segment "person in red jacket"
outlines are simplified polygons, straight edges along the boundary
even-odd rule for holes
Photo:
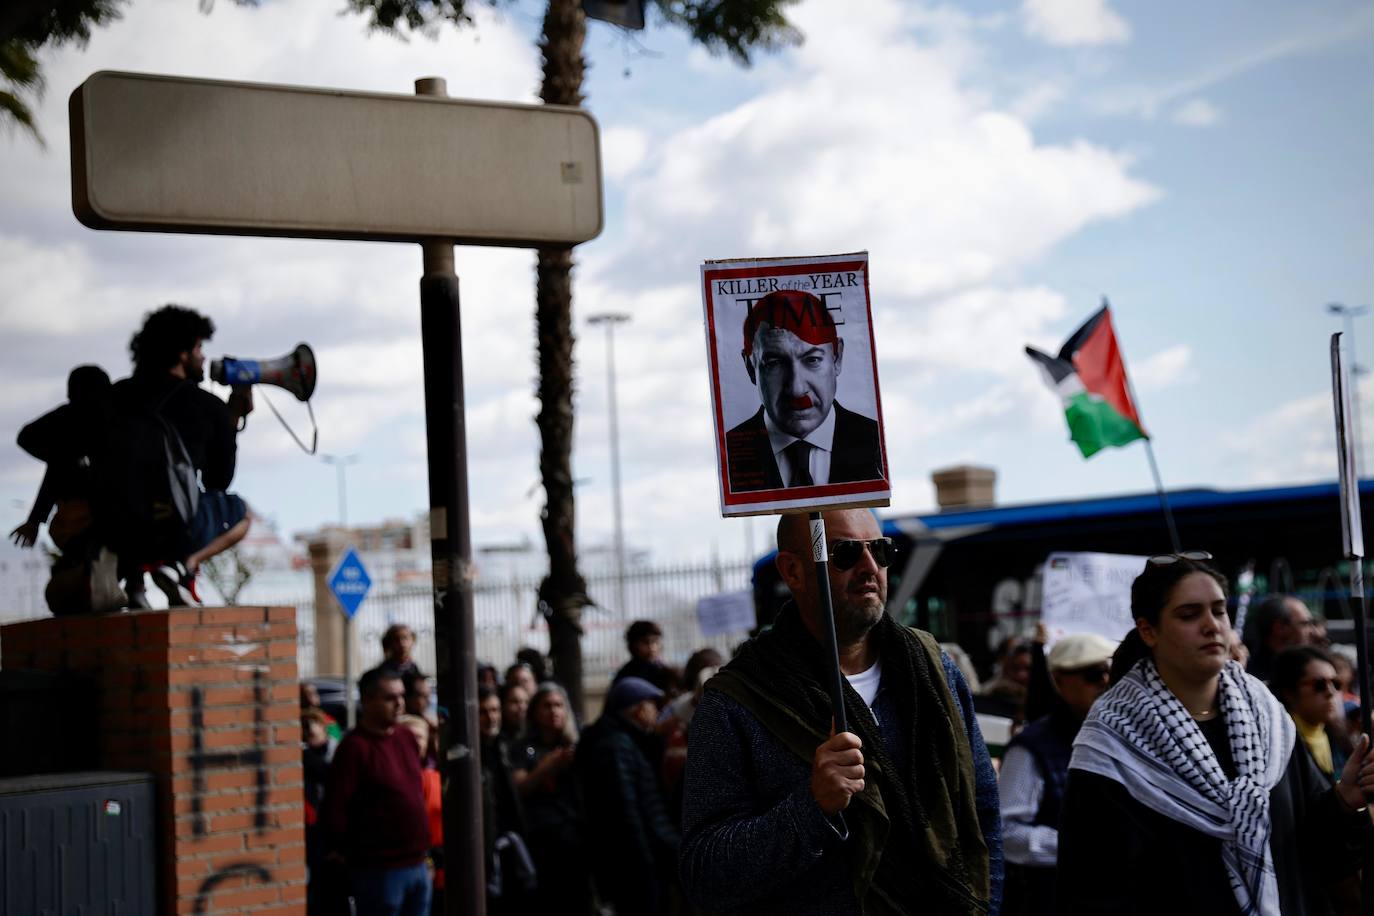
[[[346,735],[336,751],[331,765],[322,816],[331,858],[347,863],[357,916],[429,916],[432,886],[425,858],[431,846],[429,819],[422,787],[421,765],[411,730],[397,726],[405,705],[402,680],[395,672],[380,667],[367,672],[358,682],[362,703],[360,725]]]

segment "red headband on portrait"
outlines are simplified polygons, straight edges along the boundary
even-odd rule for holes
[[[803,290],[777,290],[757,301],[749,311],[743,326],[744,347],[743,354],[747,359],[752,353],[754,338],[761,324],[789,331],[805,342],[814,345],[838,343],[838,334],[835,321],[819,297]]]

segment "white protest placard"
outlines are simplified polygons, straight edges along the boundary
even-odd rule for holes
[[[720,635],[746,632],[756,627],[756,615],[752,590],[743,590],[718,594],[699,599],[697,606],[698,620],[703,636],[709,637]]]
[[[846,506],[887,506],[890,490],[869,298],[867,252],[822,257],[708,261],[702,265],[703,301],[722,514],[734,516]]]
[[[1048,646],[1069,633],[1092,632],[1113,641],[1120,641],[1135,624],[1130,608],[1130,586],[1143,569],[1147,558],[1143,556],[1100,553],[1060,552],[1050,554],[1045,565],[1043,580],[1042,621],[1048,631]]]

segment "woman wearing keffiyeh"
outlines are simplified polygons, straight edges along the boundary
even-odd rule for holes
[[[1330,912],[1325,889],[1336,879],[1358,867],[1361,850],[1374,839],[1366,802],[1374,797],[1374,758],[1363,738],[1333,786],[1321,775],[1283,708],[1263,684],[1230,659],[1225,579],[1201,553],[1153,557],[1132,586],[1132,610],[1137,627],[1118,654],[1134,643],[1143,656],[1095,705],[1075,742],[1060,831],[1058,900],[1061,914],[1237,914],[1261,916],[1313,916]]]

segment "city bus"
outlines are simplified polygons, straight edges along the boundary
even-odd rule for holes
[[[899,551],[890,571],[888,609],[901,622],[932,631],[940,641],[962,645],[981,673],[990,669],[995,648],[1006,636],[1031,633],[1039,617],[1041,576],[1045,560],[1051,552],[1074,551],[1150,555],[1170,552],[1170,544],[1158,494],[1152,493],[942,511],[883,518],[883,533],[893,538]],[[1347,565],[1343,559],[1338,487],[1337,483],[1244,490],[1184,489],[1167,493],[1184,550],[1207,550],[1230,579],[1233,608],[1240,594],[1293,593],[1304,599],[1315,614],[1326,619],[1337,638],[1349,632],[1350,609]],[[787,596],[769,553],[755,564],[753,583],[758,624],[768,625]],[[1359,484],[1362,513],[1374,510],[1374,480]]]

